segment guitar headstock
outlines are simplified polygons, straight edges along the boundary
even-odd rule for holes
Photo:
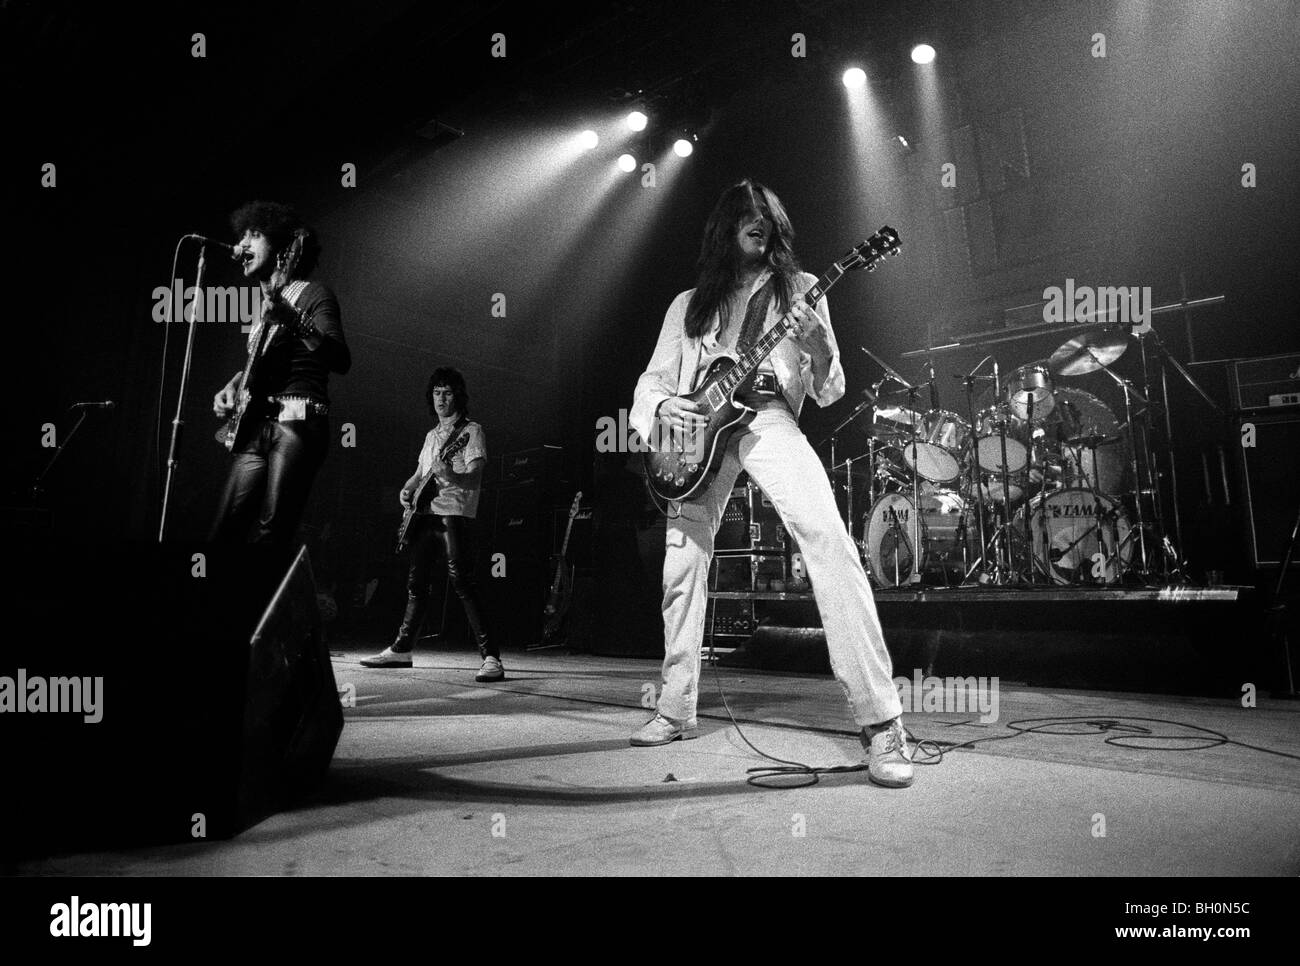
[[[288,247],[277,256],[275,272],[272,277],[272,287],[277,292],[284,288],[292,278],[301,257],[306,233],[304,229],[297,229]]]
[[[582,496],[582,491],[578,491],[575,496],[569,511],[569,520],[571,521],[578,515],[580,508],[580,503]]]
[[[887,257],[896,256],[901,250],[901,238],[895,230],[887,226],[883,226],[866,240],[856,246],[837,263],[841,270],[848,271],[863,269],[871,272],[880,261]]]

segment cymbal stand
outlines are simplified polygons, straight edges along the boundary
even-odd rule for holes
[[[989,570],[986,559],[988,545],[985,526],[985,506],[982,479],[982,471],[980,467],[976,420],[973,402],[974,384],[978,378],[973,373],[963,377],[966,393],[971,430],[969,439],[971,448],[972,482],[976,496],[978,533],[981,552],[977,560],[965,570],[964,583],[978,567],[981,571],[979,583],[987,583],[989,579]]]
[[[1171,498],[1175,531],[1176,551],[1173,557],[1178,564],[1180,574],[1185,574],[1187,563],[1181,556],[1183,545],[1180,514],[1178,502],[1178,486],[1174,452],[1174,441],[1170,409],[1168,403],[1168,368],[1172,367],[1197,394],[1214,410],[1220,415],[1224,415],[1223,409],[1200,385],[1182,364],[1172,356],[1154,329],[1150,329],[1141,336],[1143,347],[1149,337],[1160,356],[1162,393],[1164,404],[1164,413],[1166,448],[1170,467]]]
[[[1008,579],[1013,578],[1019,579],[1012,543],[1010,536],[1014,526],[1011,511],[1010,488],[1006,436],[1007,427],[1011,413],[1009,403],[1005,418],[1000,421],[999,434],[1001,450],[1002,508],[1003,519],[998,531],[1003,534],[1003,546],[1005,550],[1005,573]]]
[[[912,432],[911,436],[912,460],[912,486],[913,560],[912,573],[908,582],[912,584],[919,584],[921,580],[921,564],[920,555],[922,547],[919,490],[919,435],[916,420],[916,399],[920,387],[910,387],[908,393]]]
[[[1032,473],[1035,461],[1036,449],[1036,442],[1033,430],[1034,396],[1030,393],[1027,404],[1027,424],[1030,432],[1028,462],[1025,472],[1025,547],[1028,558],[1025,564],[1028,571],[1028,580],[1031,585],[1035,582],[1034,562],[1032,549],[1033,545],[1031,502],[1029,498],[1029,490],[1032,483]],[[1009,508],[1009,491],[1006,495]]]
[[[1149,407],[1149,400],[1135,390],[1130,381],[1118,375],[1088,347],[1087,352],[1097,363],[1099,367],[1110,375],[1122,389],[1124,398],[1125,424],[1129,428],[1130,440],[1130,466],[1136,491],[1135,498],[1136,527],[1138,532],[1139,560],[1139,572],[1144,576],[1149,576],[1142,494],[1142,479],[1138,467],[1136,433],[1133,423],[1132,398],[1136,397],[1143,405]],[[1131,567],[1121,569],[1122,560],[1117,563],[1117,575],[1122,578]]]

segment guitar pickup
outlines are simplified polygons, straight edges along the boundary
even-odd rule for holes
[[[755,374],[753,386],[753,392],[763,395],[776,396],[779,392],[779,386],[774,372],[760,371]]]

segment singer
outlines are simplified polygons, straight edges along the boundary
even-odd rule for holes
[[[236,236],[235,259],[242,263],[244,277],[260,283],[262,313],[248,340],[251,351],[264,325],[278,326],[261,357],[248,359],[257,371],[240,421],[250,423],[235,451],[211,535],[213,541],[261,543],[289,552],[313,481],[325,457],[329,438],[329,372],[346,374],[352,361],[343,333],[338,302],[331,289],[307,278],[317,264],[321,248],[316,235],[292,208],[279,203],[255,201],[233,212],[230,223]],[[213,408],[218,417],[227,417],[240,408],[237,392],[244,370],[239,371],[214,395]],[[299,230],[304,232],[300,257],[292,268],[285,261],[292,241]]]

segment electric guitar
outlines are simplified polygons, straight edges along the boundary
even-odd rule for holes
[[[551,641],[558,633],[562,625],[571,601],[572,593],[572,572],[566,561],[566,557],[573,523],[579,511],[582,492],[578,491],[571,505],[561,550],[556,560],[555,576],[552,582],[544,612],[546,618],[543,636],[543,643]]]
[[[697,499],[704,494],[716,473],[729,439],[737,426],[751,419],[755,411],[736,400],[736,395],[745,388],[760,365],[793,328],[793,314],[787,313],[740,356],[721,355],[708,366],[702,385],[684,398],[699,404],[706,423],[698,429],[685,433],[663,434],[667,445],[647,450],[643,455],[648,485],[657,505],[663,511],[667,502]],[[835,263],[802,297],[810,308],[847,272],[862,269],[872,271],[881,260],[899,253],[901,245],[898,233],[886,225]]]
[[[436,497],[438,490],[432,466],[429,471],[418,483],[409,505],[404,512],[398,531],[396,549],[399,554],[405,550],[409,543],[409,529],[421,506],[430,502]],[[468,445],[470,434],[467,430],[458,439],[454,438],[456,433],[464,423],[463,419],[452,432],[451,438],[441,449],[438,455],[441,462],[447,462]],[[425,492],[432,482],[432,490]]]
[[[295,336],[304,320],[300,316],[297,323],[267,322],[266,313],[290,280],[301,256],[305,231],[298,230],[286,251],[279,256],[271,281],[270,292],[263,303],[262,318],[250,349],[248,359],[243,369],[237,391],[235,408],[215,437],[229,451],[233,451],[245,443],[256,425],[256,416],[262,409],[262,404],[254,405],[260,362],[267,348],[282,328],[288,328]]]

